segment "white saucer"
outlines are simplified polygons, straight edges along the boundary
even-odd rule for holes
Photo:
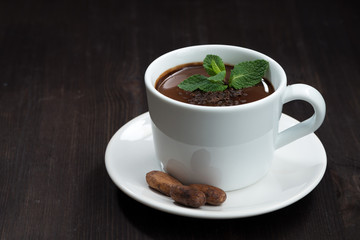
[[[171,198],[150,189],[145,180],[146,173],[152,170],[160,170],[160,166],[155,158],[149,114],[145,113],[130,121],[117,131],[108,144],[105,155],[105,163],[108,173],[115,184],[126,194],[136,200],[150,207],[166,212],[179,215],[192,217],[220,219],[247,217],[267,213],[287,206],[301,199],[314,189],[323,177],[326,167],[326,153],[322,144],[315,134],[311,134],[281,148],[277,151],[270,171],[265,177],[255,184],[244,189],[227,192],[227,200],[220,206],[202,206],[199,210],[176,205]],[[295,124],[297,120],[283,114],[280,121],[280,130]]]

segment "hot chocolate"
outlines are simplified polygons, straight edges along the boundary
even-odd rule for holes
[[[204,92],[200,90],[196,90],[192,92],[189,92],[179,88],[178,86],[182,81],[191,76],[197,74],[203,75],[208,77],[209,76],[201,63],[191,63],[178,66],[170,69],[165,72],[157,79],[155,87],[159,92],[166,96],[181,102],[198,105],[211,106],[227,106],[238,105],[253,102],[266,97],[274,92],[274,88],[268,79],[263,78],[261,82],[252,87],[240,89],[229,88],[223,91],[215,92]],[[225,84],[229,79],[231,69],[234,67],[230,65],[225,65],[226,71]]]

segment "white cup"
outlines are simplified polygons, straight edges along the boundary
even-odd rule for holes
[[[152,123],[153,137],[156,155],[163,170],[177,178],[185,184],[194,183],[204,183],[219,187],[226,191],[235,190],[251,185],[266,175],[270,168],[276,149],[315,131],[323,122],[326,109],[324,100],[320,93],[312,87],[304,84],[296,84],[288,86],[285,72],[279,64],[269,57],[261,53],[241,47],[225,45],[199,45],[174,50],[159,57],[150,64],[145,73],[145,81],[149,111]],[[169,69],[185,63],[201,62],[207,54],[214,54],[220,56],[226,64],[234,65],[240,62],[263,59],[269,62],[269,68],[265,76],[273,85],[276,91],[270,95],[257,101],[241,105],[220,107],[193,105],[177,101],[163,95],[155,89],[155,83],[159,76]],[[315,113],[309,118],[279,133],[278,128],[283,104],[293,100],[302,100],[311,104]]]

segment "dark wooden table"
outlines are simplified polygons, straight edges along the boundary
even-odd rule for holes
[[[0,239],[255,239],[360,239],[360,62],[359,9],[356,1],[257,1],[150,1],[80,0],[76,1],[0,1]],[[302,82],[314,86],[323,94],[327,104],[327,114],[324,124],[316,133],[326,148],[328,165],[324,178],[311,193],[299,201],[278,211],[254,217],[228,220],[209,220],[175,216],[144,206],[121,192],[110,179],[104,166],[104,153],[109,140],[123,124],[148,110],[143,80],[144,71],[150,62],[165,52],[185,46],[208,43],[230,44],[254,49],[269,55],[281,64],[287,73],[289,84]],[[294,102],[285,106],[284,112],[302,121],[313,113],[307,104]]]

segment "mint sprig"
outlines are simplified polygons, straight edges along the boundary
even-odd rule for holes
[[[234,67],[231,71],[228,86],[224,81],[226,73],[225,65],[220,57],[216,55],[207,55],[203,62],[203,66],[210,77],[207,77],[199,74],[191,76],[180,83],[178,87],[186,91],[194,91],[198,89],[206,92],[210,92],[223,91],[229,87],[232,87],[236,89],[240,89],[249,87],[254,86],[260,82],[265,73],[269,66],[268,62],[264,60],[259,60],[242,62],[234,66]]]
[[[208,74],[211,76],[214,76],[225,70],[225,66],[222,60],[219,56],[215,55],[207,55],[203,61],[203,66]]]
[[[190,77],[186,79],[177,86],[186,91],[194,91],[199,89],[205,92],[210,92],[223,91],[229,86],[224,84],[224,81],[226,73],[225,65],[220,57],[215,55],[207,55],[203,62],[203,66],[210,77],[206,77],[202,75],[197,74]]]

